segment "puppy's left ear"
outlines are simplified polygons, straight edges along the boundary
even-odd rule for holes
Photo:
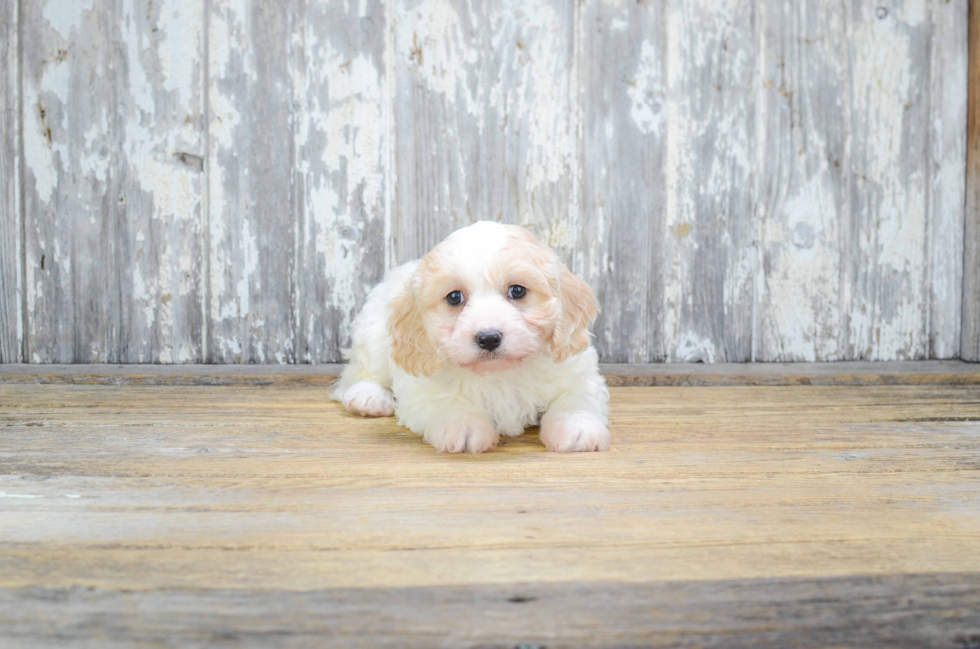
[[[551,344],[553,357],[556,362],[562,362],[571,355],[579,354],[589,347],[589,324],[596,318],[599,308],[593,291],[582,279],[569,271],[567,267],[558,262],[559,270],[555,287],[555,292],[561,304],[562,310],[554,331]]]

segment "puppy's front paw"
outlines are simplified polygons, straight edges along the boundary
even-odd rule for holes
[[[460,453],[464,452],[479,453],[490,451],[496,447],[499,436],[490,423],[485,418],[471,414],[458,419],[448,419],[436,422],[426,429],[422,438],[439,452]]]
[[[609,449],[611,438],[607,427],[598,416],[587,412],[576,412],[574,413],[562,413],[551,416],[546,415],[542,422],[540,430],[540,438],[549,451],[558,452],[605,451]]]
[[[361,381],[348,388],[343,394],[342,401],[346,409],[353,414],[365,417],[384,417],[391,416],[394,412],[394,401],[390,392],[379,384],[365,381]]]

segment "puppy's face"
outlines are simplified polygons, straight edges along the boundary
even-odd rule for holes
[[[597,306],[590,288],[567,269],[550,249],[540,244],[530,232],[517,226],[482,222],[456,232],[427,254],[402,294],[393,303],[388,325],[393,341],[393,356],[397,366],[414,375],[429,375],[447,362],[482,375],[517,367],[528,357],[549,347],[557,362],[588,348],[588,324],[596,316]]]

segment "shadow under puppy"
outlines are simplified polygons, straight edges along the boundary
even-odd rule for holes
[[[352,324],[352,349],[344,351],[347,364],[332,395],[354,414],[370,417],[397,415],[400,424],[419,434],[438,451],[479,453],[495,449],[500,435],[516,436],[539,421],[541,440],[550,451],[604,451],[609,448],[608,393],[587,328],[599,310],[591,289],[560,262],[555,253],[522,227],[481,221],[453,233],[422,259],[393,269],[369,295],[365,307]]]

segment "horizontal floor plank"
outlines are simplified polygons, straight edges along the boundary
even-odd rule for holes
[[[955,360],[930,361],[802,363],[640,364],[603,364],[601,368],[610,386],[695,386],[810,385],[980,385],[980,364]],[[84,364],[70,365],[0,364],[0,384],[148,385],[171,386],[325,386],[335,381],[344,366],[335,364],[313,365],[130,365]]]
[[[100,648],[140,646],[199,647],[229,644],[240,647],[307,647],[391,648],[472,647],[488,648],[674,646],[727,647],[902,647],[973,648],[980,634],[980,574],[931,574],[741,581],[686,581],[645,584],[605,582],[593,583],[478,585],[420,588],[365,588],[300,591],[186,590],[182,589],[121,591],[79,587],[0,590],[0,635],[6,647],[35,647],[40,644],[64,647],[90,647],[97,621],[111,621],[112,635],[98,638]]]

